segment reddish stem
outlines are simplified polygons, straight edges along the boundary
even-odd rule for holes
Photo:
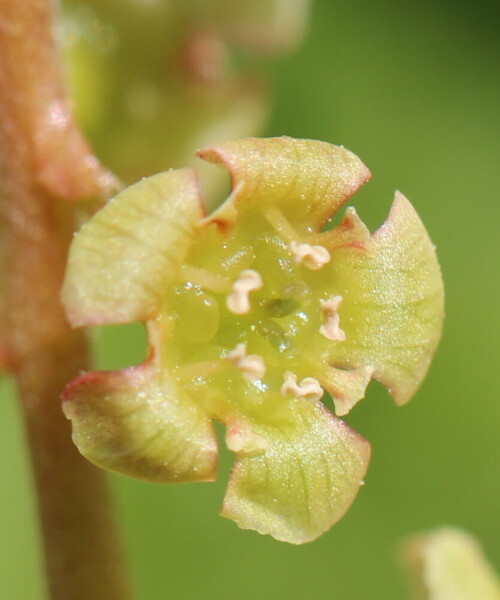
[[[38,498],[49,588],[52,600],[124,600],[128,597],[104,475],[81,457],[71,442],[70,428],[61,411],[59,396],[63,385],[88,366],[86,342],[81,333],[70,330],[58,300],[67,252],[75,224],[74,207],[70,201],[91,195],[104,197],[115,183],[113,177],[103,169],[89,151],[69,111],[53,31],[53,2],[49,0],[0,0],[0,226],[2,238],[2,269],[5,281],[4,312],[0,319],[5,325],[7,334],[0,352],[0,357],[13,373],[23,406]]]

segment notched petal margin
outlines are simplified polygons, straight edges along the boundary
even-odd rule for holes
[[[351,410],[365,395],[366,388],[372,376],[374,369],[371,367],[362,367],[350,370],[344,370],[333,367],[327,367],[318,374],[320,382],[325,389],[331,394],[334,403],[337,416],[346,416]]]
[[[362,483],[369,462],[370,448],[368,442],[325,409],[321,402],[298,401],[293,411],[294,422],[276,426],[262,427],[259,423],[253,426],[257,439],[266,441],[253,453],[237,452],[225,497],[221,515],[235,521],[240,528],[255,530],[261,534],[269,534],[278,540],[296,544],[300,544],[314,540],[341,518],[353,501]]]
[[[308,227],[320,228],[370,176],[369,170],[354,154],[342,147],[314,140],[295,139],[283,136],[278,138],[252,138],[216,145],[198,152],[199,157],[227,169],[231,177],[232,191],[230,196],[218,210],[208,217],[208,222],[215,222],[224,228],[230,228],[234,225],[237,215],[256,205],[273,204],[284,208],[289,219],[298,230]]]
[[[373,377],[385,385],[397,404],[403,404],[411,398],[423,380],[440,338],[444,313],[444,294],[442,278],[434,247],[420,219],[409,201],[400,192],[396,194],[388,219],[371,237],[364,249],[343,246],[332,253],[332,262],[335,279],[343,299],[342,323],[347,339],[337,347],[334,367],[352,369],[367,366],[374,368]]]
[[[215,477],[217,452],[217,444],[210,419],[204,410],[164,372],[158,373],[152,361],[120,371],[86,373],[72,381],[63,391],[63,409],[66,417],[72,421],[74,443],[85,457],[97,466],[145,481],[164,482],[214,481]]]
[[[185,169],[166,172],[144,179],[121,192],[83,226],[70,247],[67,271],[61,297],[69,320],[73,326],[120,323],[146,320],[153,317],[163,301],[162,295],[182,263],[198,224],[204,212],[194,171]]]

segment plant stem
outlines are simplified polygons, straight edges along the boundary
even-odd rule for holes
[[[64,384],[88,366],[85,336],[69,328],[60,305],[59,297],[67,251],[75,225],[74,199],[92,196],[106,196],[115,182],[91,154],[72,118],[65,95],[61,69],[53,34],[53,2],[49,0],[0,0],[0,226],[2,237],[2,269],[5,281],[4,313],[0,320],[5,322],[6,334],[0,356],[15,378],[23,406],[37,492],[50,596],[53,600],[127,600],[128,594],[104,474],[81,457],[71,442],[70,428],[61,411],[59,397]]]
[[[50,596],[54,600],[121,600],[128,597],[110,507],[109,497],[104,474],[82,458],[72,443],[70,429],[66,420],[62,417],[58,397],[65,382],[71,379],[85,363],[85,343],[79,336],[75,339],[67,338],[55,343],[40,356],[25,361],[15,374],[23,404],[38,499],[46,567]]]

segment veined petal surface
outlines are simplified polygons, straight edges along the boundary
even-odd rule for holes
[[[121,192],[83,226],[71,245],[67,273],[62,292],[63,301],[70,322],[75,326],[143,321],[154,316],[161,305],[164,291],[177,272],[189,247],[195,229],[203,214],[196,179],[192,171],[187,169],[166,172],[144,179]]]
[[[444,296],[442,279],[434,247],[420,219],[407,199],[402,194],[397,193],[387,221],[373,234],[365,249],[354,247],[342,247],[333,253],[332,262],[337,288],[343,297],[341,323],[347,337],[336,349],[335,366],[353,368],[369,366],[374,369],[373,377],[385,385],[397,403],[402,404],[409,400],[423,380],[440,337],[444,310]]]
[[[260,422],[252,425],[259,438],[267,442],[261,451],[237,452],[223,505],[222,516],[232,519],[243,529],[253,529],[262,534],[269,534],[281,541],[299,544],[313,540],[330,528],[348,509],[363,482],[369,460],[370,448],[368,442],[327,411],[320,402],[298,401],[294,402],[292,421],[266,426]]]
[[[197,153],[200,157],[227,169],[231,177],[232,193],[225,203],[207,219],[230,227],[234,224],[236,216],[257,205],[283,205],[289,219],[298,231],[321,227],[356,190],[370,178],[370,172],[359,158],[345,148],[314,140],[301,140],[284,137],[266,139],[252,138],[216,145]]]
[[[143,480],[157,482],[213,481],[215,475],[215,464],[217,452],[216,441],[210,420],[204,410],[165,372],[158,372],[153,362],[148,362],[138,366],[114,372],[96,372],[83,374],[66,387],[63,398],[63,411],[72,422],[74,442],[84,456],[98,466]]]

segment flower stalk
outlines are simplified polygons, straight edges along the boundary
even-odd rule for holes
[[[82,198],[107,196],[116,183],[92,155],[72,118],[65,94],[61,69],[53,32],[53,2],[48,0],[0,0],[0,202],[1,266],[4,278],[1,322],[5,324],[2,330],[1,366],[11,371],[17,386],[23,410],[33,467],[50,596],[52,600],[84,600],[122,600],[128,597],[104,474],[81,457],[71,441],[70,428],[60,408],[59,396],[64,383],[87,367],[87,347],[84,335],[70,329],[59,302],[59,294],[68,247],[75,227],[74,201]]]

